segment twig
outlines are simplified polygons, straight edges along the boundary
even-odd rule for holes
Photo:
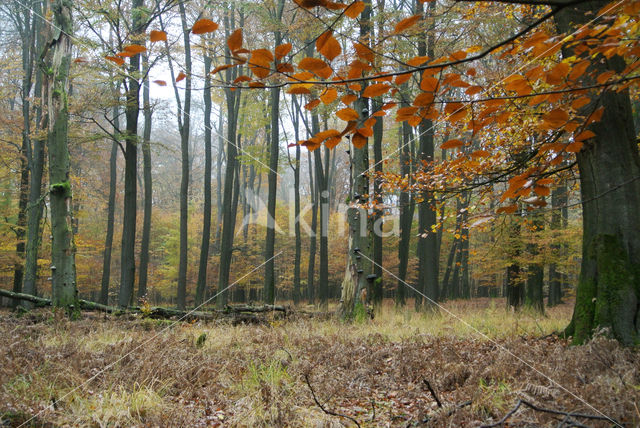
[[[438,397],[435,391],[432,387],[430,383],[427,379],[423,379],[423,382],[427,387],[431,394],[435,400],[438,406],[438,407],[442,408],[443,407],[442,403]]]
[[[565,421],[574,426],[580,426],[579,423],[568,418],[574,417],[587,419],[608,421],[620,427],[624,426],[619,422],[612,418],[604,416],[588,414],[577,413],[545,408],[537,406],[525,400],[519,399],[514,408],[510,411],[499,421],[493,424],[486,425],[482,425],[481,428],[492,428],[504,424],[508,418],[512,416],[522,404],[536,411],[565,416]]]
[[[347,415],[337,413],[327,409],[320,403],[315,394],[314,390],[311,385],[308,374],[305,374],[304,376],[306,383],[310,390],[313,398],[315,402],[320,408],[324,413],[333,416],[340,417],[348,419],[355,423],[358,428],[362,428],[361,427],[357,420]]]

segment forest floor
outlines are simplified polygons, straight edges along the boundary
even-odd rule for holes
[[[179,323],[147,319],[124,319],[92,313],[75,322],[45,309],[18,316],[6,310],[0,312],[0,426],[112,426],[116,427],[283,426],[427,426],[474,427],[499,422],[521,401],[549,409],[613,418],[626,426],[640,426],[640,354],[600,335],[585,346],[573,347],[552,333],[565,327],[572,313],[569,303],[546,311],[546,316],[505,311],[503,299],[478,299],[465,302],[455,301],[444,304],[459,320],[443,311],[437,315],[395,310],[390,302],[375,319],[347,324],[334,320],[294,316],[260,325],[235,325],[216,323]],[[523,404],[505,421],[508,427],[561,426],[614,426],[610,421],[541,412]]]

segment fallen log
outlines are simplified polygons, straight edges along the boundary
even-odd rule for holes
[[[149,318],[162,319],[175,318],[188,321],[197,320],[213,320],[242,315],[242,318],[248,320],[253,313],[257,313],[278,312],[287,314],[287,308],[283,306],[267,305],[260,306],[238,305],[228,305],[223,310],[201,311],[184,311],[172,308],[156,307],[135,307],[121,308],[105,305],[98,303],[79,299],[78,304],[81,310],[90,311],[99,311],[113,314],[117,316],[128,314],[140,314]],[[51,299],[0,289],[0,295],[14,299],[30,301],[39,307],[50,306],[52,305]]]

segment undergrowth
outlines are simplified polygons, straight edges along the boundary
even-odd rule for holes
[[[358,421],[361,426],[474,426],[499,420],[521,399],[549,408],[592,414],[600,412],[634,427],[640,423],[640,358],[637,353],[601,336],[581,347],[570,347],[567,341],[552,334],[569,323],[570,305],[553,308],[544,315],[523,311],[516,313],[505,310],[503,300],[483,300],[448,302],[445,307],[461,319],[451,316],[444,310],[427,315],[386,306],[371,320],[347,323],[334,319],[311,319],[295,316],[287,320],[275,320],[269,325],[244,325],[185,323],[147,320],[127,320],[86,313],[83,320],[72,322],[41,310],[19,317],[0,311],[0,426],[18,426],[34,416],[27,426],[248,426],[341,426],[353,424],[342,414]],[[513,425],[557,426],[562,418],[522,407],[508,421]],[[589,426],[610,426],[606,422],[581,420]],[[431,384],[443,406],[438,406],[426,383]],[[326,411],[317,406],[311,388]]]

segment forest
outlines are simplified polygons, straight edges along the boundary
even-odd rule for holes
[[[313,426],[640,427],[640,0],[232,0],[2,0],[0,10],[0,427],[97,426]]]

